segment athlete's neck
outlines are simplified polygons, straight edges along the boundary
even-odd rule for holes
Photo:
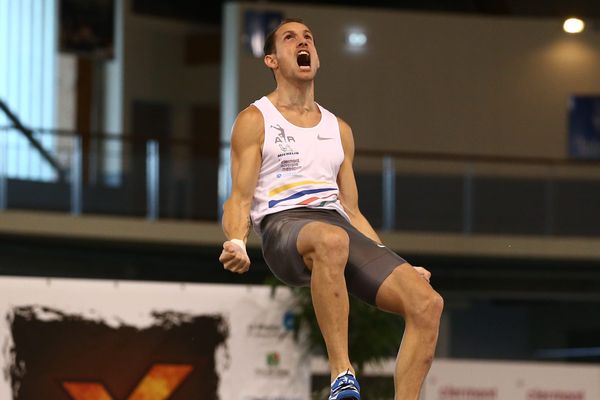
[[[278,83],[276,90],[267,96],[276,107],[296,111],[300,113],[310,112],[317,109],[314,99],[314,84],[312,81],[298,85],[295,85],[288,82],[282,83]]]

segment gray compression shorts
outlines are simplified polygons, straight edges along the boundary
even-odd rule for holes
[[[330,224],[343,228],[349,235],[349,255],[345,270],[345,277],[348,290],[353,295],[374,306],[377,292],[382,283],[396,267],[407,261],[386,247],[381,247],[375,242],[361,233],[348,222],[341,214],[334,210],[311,209],[304,207],[279,212],[265,216],[261,222],[262,250],[264,259],[275,276],[285,283],[291,286],[310,286],[311,273],[298,252],[296,244],[299,232],[304,225],[316,221]]]

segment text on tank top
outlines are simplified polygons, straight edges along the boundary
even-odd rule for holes
[[[267,215],[289,209],[304,207],[336,210],[347,219],[348,218],[339,200],[339,189],[337,183],[337,177],[344,155],[338,121],[335,115],[317,104],[321,112],[321,118],[317,125],[307,128],[297,126],[289,122],[270,101],[266,96],[253,103],[261,112],[264,120],[264,141],[262,151],[262,163],[254,195],[250,214],[255,230],[260,231],[260,221]]]

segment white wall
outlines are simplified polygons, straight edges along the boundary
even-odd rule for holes
[[[189,135],[192,107],[197,104],[219,104],[220,65],[188,66],[184,64],[185,36],[193,33],[212,32],[215,28],[171,20],[132,14],[129,0],[126,0],[124,30],[124,58],[125,62],[124,77],[124,131],[131,132],[132,126],[132,103],[133,99],[165,103],[171,106],[173,122],[172,129],[174,138]]]
[[[424,151],[560,158],[566,156],[566,123],[567,101],[570,95],[600,93],[600,32],[591,30],[579,36],[568,36],[562,32],[560,20],[401,12],[392,10],[312,6],[240,4],[238,24],[243,24],[243,10],[259,8],[282,11],[285,17],[302,17],[314,31],[322,67],[317,79],[316,100],[345,119],[353,126],[358,149]],[[238,110],[274,88],[272,77],[260,59],[255,59],[241,48],[241,34],[239,44],[239,95],[237,102]],[[349,52],[344,44],[346,32],[358,26],[368,34],[368,48],[363,52]]]

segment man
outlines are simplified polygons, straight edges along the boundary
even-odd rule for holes
[[[265,260],[275,275],[285,283],[296,286],[310,286],[314,309],[327,349],[332,381],[330,400],[347,399],[360,400],[360,388],[348,355],[348,292],[383,310],[403,315],[405,322],[405,331],[396,364],[395,381],[396,400],[416,400],[433,358],[443,304],[442,298],[429,285],[430,272],[420,267],[414,267],[383,245],[377,234],[359,210],[357,189],[352,166],[354,147],[351,127],[314,101],[314,80],[319,67],[319,60],[312,32],[301,20],[285,20],[266,37],[264,49],[264,63],[273,72],[277,86],[273,92],[255,102],[239,114],[232,131],[231,145],[232,163],[232,194],[224,205],[223,226],[227,239],[220,257],[225,269],[237,273],[245,273],[251,264],[244,246],[252,224],[261,235]]]

